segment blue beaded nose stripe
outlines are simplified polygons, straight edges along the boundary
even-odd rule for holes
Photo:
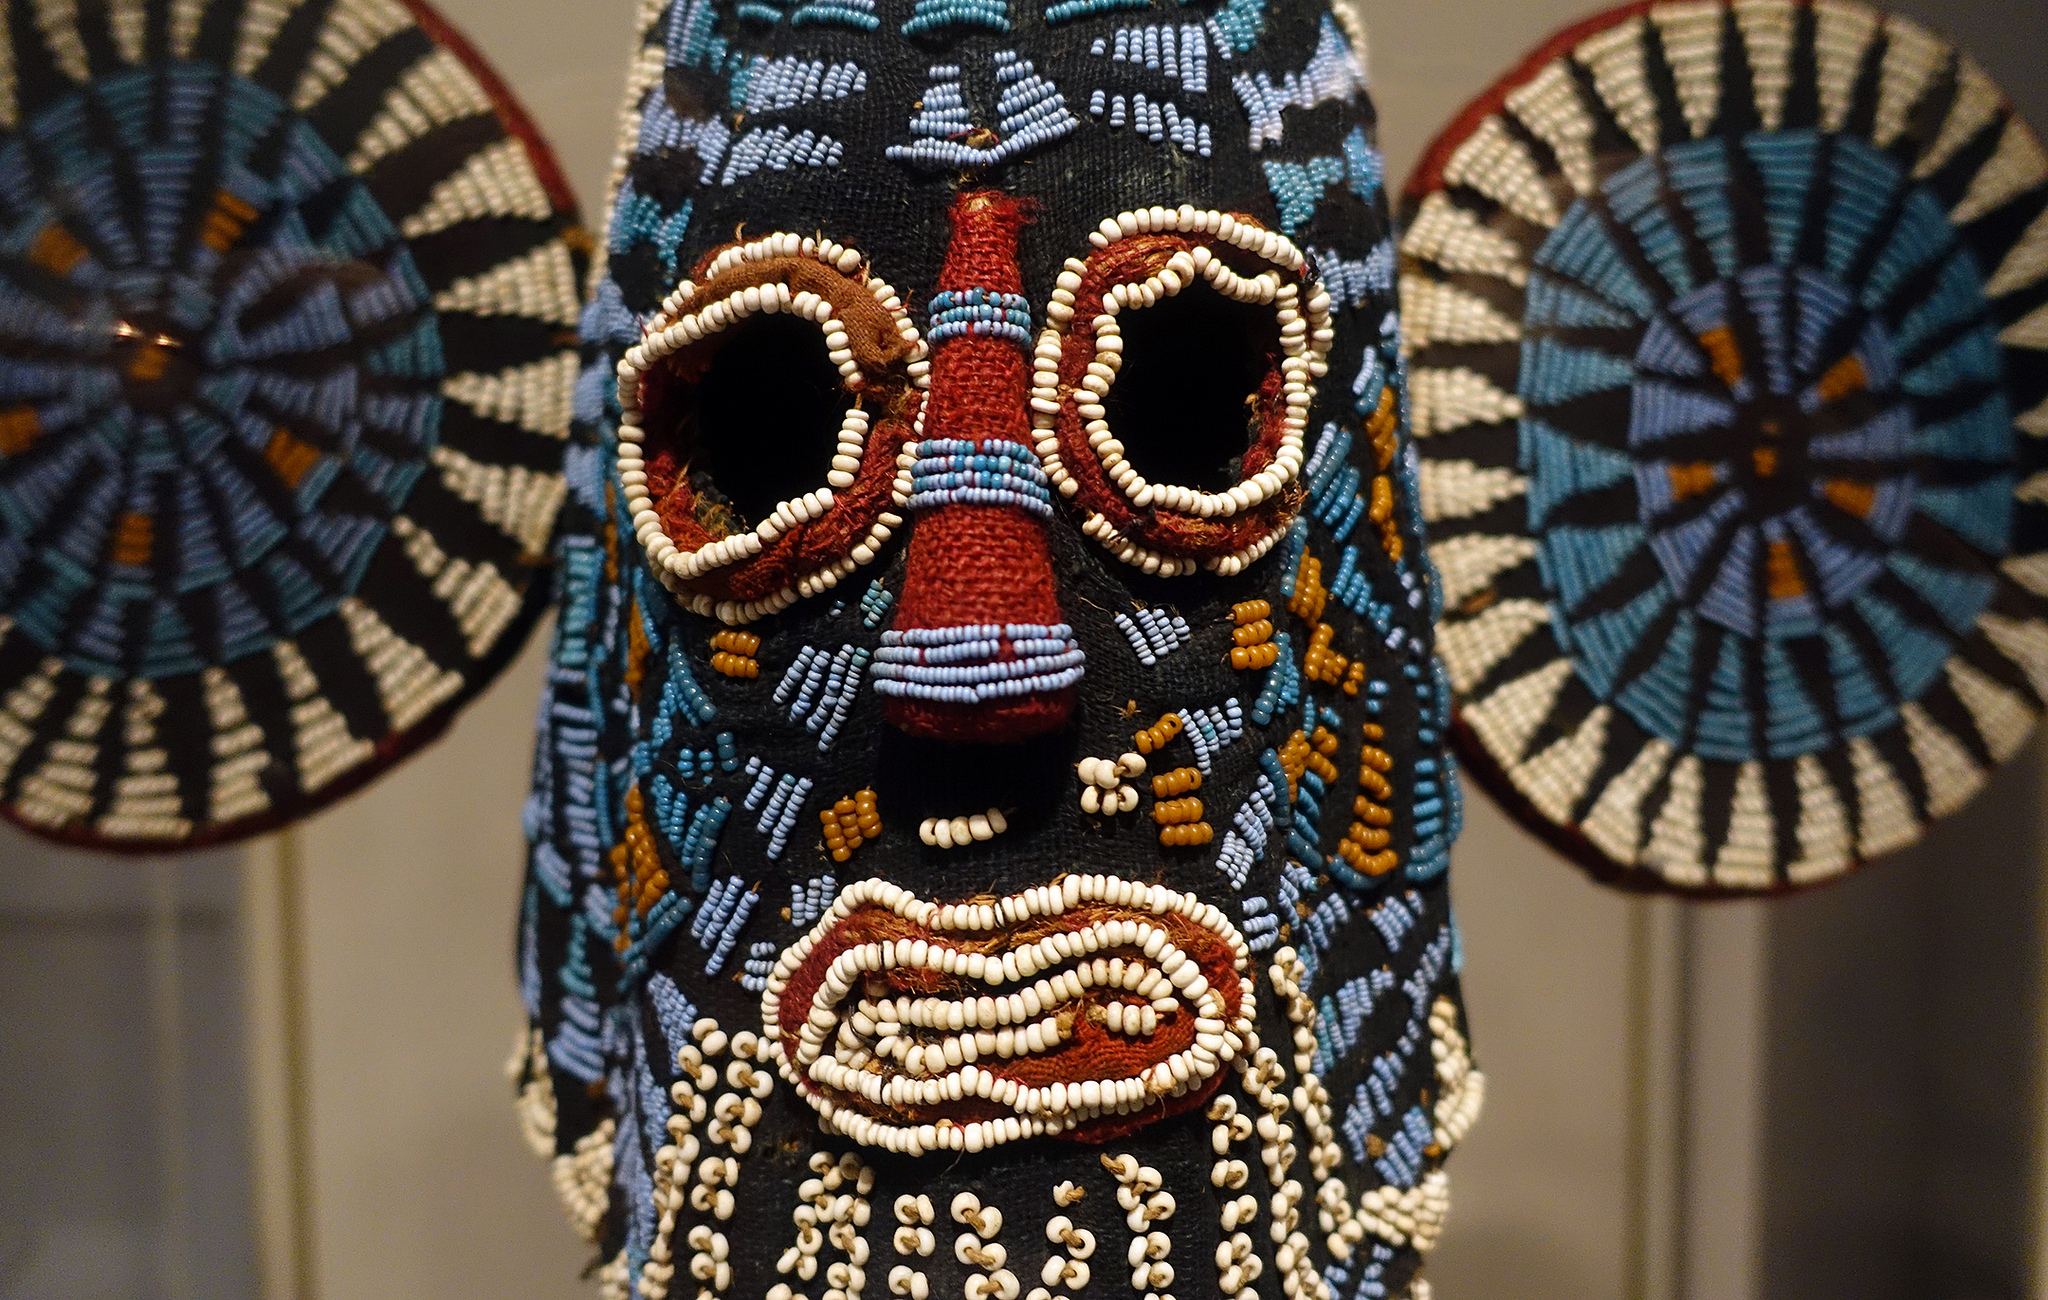
[[[928,342],[934,347],[949,339],[977,335],[1005,339],[1026,350],[1031,347],[1031,314],[1029,300],[1024,295],[977,288],[956,291],[940,291],[928,303]]]
[[[916,444],[908,509],[921,510],[956,504],[992,506],[1017,506],[1044,519],[1052,514],[1052,488],[1033,448],[1006,440],[931,439]]]
[[[1058,690],[1076,684],[1085,673],[1085,656],[1069,625],[987,624],[885,632],[872,669],[874,688],[881,695],[947,703],[975,704],[994,699]],[[1007,650],[1014,658],[999,658]]]

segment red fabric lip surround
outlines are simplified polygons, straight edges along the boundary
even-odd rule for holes
[[[998,900],[942,906],[876,879],[849,887],[812,932],[782,955],[763,998],[763,1019],[783,1073],[838,1131],[897,1150],[976,1149],[1040,1134],[1099,1143],[1201,1104],[1221,1082],[1224,1067],[1251,1042],[1253,1006],[1245,941],[1217,909],[1171,889],[1091,875]]]

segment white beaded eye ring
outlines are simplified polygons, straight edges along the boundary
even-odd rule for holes
[[[657,579],[691,611],[733,624],[751,622],[832,587],[858,567],[870,563],[897,527],[911,491],[911,473],[897,464],[901,446],[920,437],[929,350],[891,285],[867,273],[860,253],[830,240],[779,233],[722,248],[670,294],[616,367],[622,413],[616,462],[628,514]],[[688,449],[660,445],[670,404],[687,398],[686,364],[712,339],[751,317],[781,313],[817,323],[851,404],[845,410],[826,484],[780,503],[750,529],[719,529],[698,517],[687,471]]]
[[[1328,294],[1310,273],[1306,258],[1290,240],[1245,218],[1184,205],[1124,212],[1089,235],[1096,252],[1067,261],[1047,304],[1046,323],[1034,350],[1031,402],[1040,463],[1056,488],[1083,509],[1082,528],[1126,562],[1161,575],[1187,574],[1203,567],[1228,576],[1263,556],[1283,536],[1289,513],[1285,490],[1300,475],[1308,414],[1332,338]],[[1240,482],[1223,493],[1149,481],[1131,464],[1103,405],[1124,361],[1120,314],[1153,306],[1200,281],[1232,300],[1273,308],[1278,328],[1279,358],[1271,383],[1256,396],[1255,430]]]

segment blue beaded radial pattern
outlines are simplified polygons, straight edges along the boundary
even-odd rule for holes
[[[6,2],[0,60],[0,811],[35,830],[74,841],[140,848],[216,843],[294,818],[354,787],[426,738],[515,651],[538,611],[547,545],[560,500],[583,242],[554,163],[491,73],[431,11],[386,0],[270,0],[209,4],[121,0],[87,7]]]
[[[1606,879],[1689,892],[1747,892],[1809,885],[1917,838],[1928,820],[1958,809],[2028,734],[2048,687],[2048,158],[1979,66],[1915,23],[1853,3],[1746,0],[1735,5],[1655,4],[1613,10],[1561,35],[1466,110],[1427,155],[1407,193],[1401,286],[1425,513],[1447,592],[1439,634],[1468,761],[1513,811]]]

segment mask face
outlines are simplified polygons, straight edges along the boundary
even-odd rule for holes
[[[1243,1],[1155,15],[1123,4],[806,0],[787,6],[685,0],[652,17],[634,80],[607,270],[589,310],[555,664],[542,714],[522,959],[533,1032],[521,1079],[526,1116],[615,1294],[998,1296],[1404,1295],[1449,1201],[1441,1160],[1476,1115],[1444,876],[1459,800],[1442,748],[1448,693],[1430,652],[1435,580],[1420,550],[1381,171],[1356,43],[1327,11]]]

